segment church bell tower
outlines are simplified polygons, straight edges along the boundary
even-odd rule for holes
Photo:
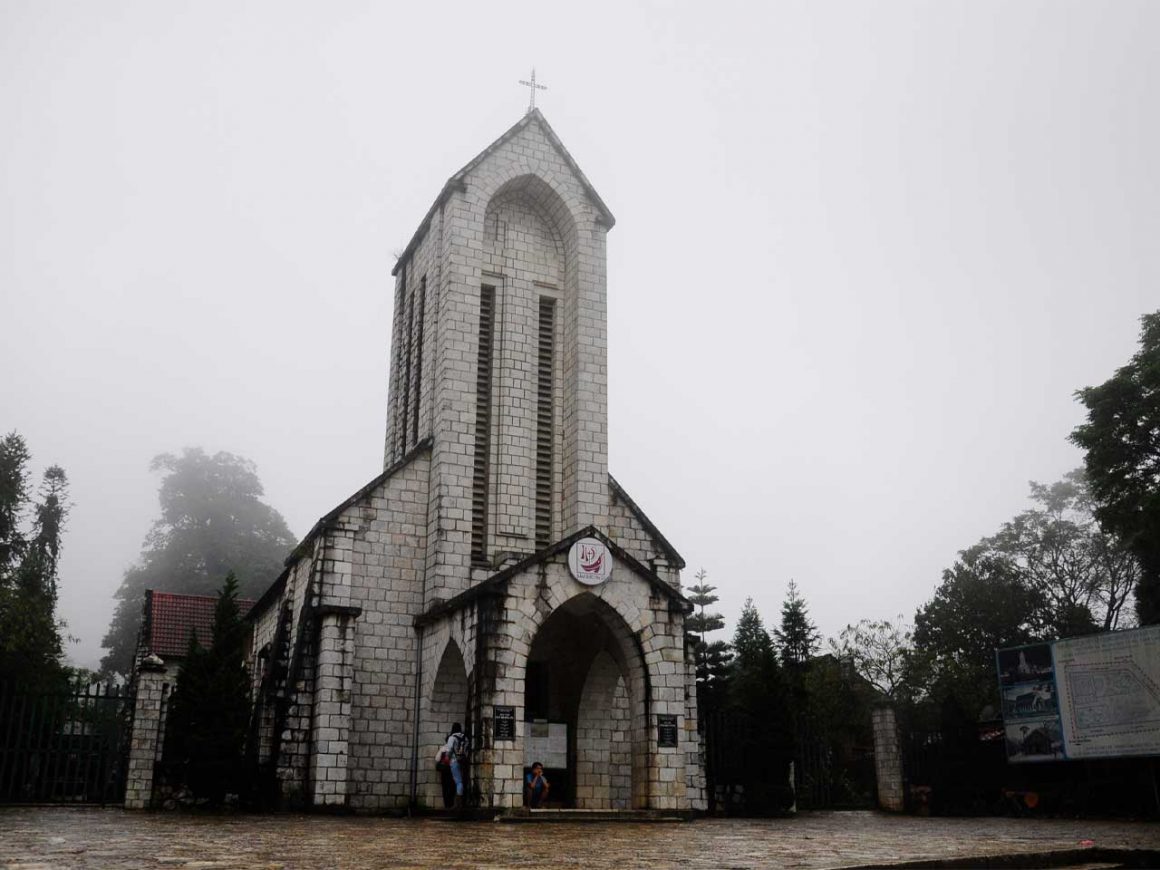
[[[615,220],[538,109],[532,110],[447,182],[397,264],[385,465],[389,467],[430,438],[432,454],[431,588],[443,598],[461,591],[469,568],[473,580],[491,573],[508,559],[527,556],[588,525],[608,525],[607,415],[606,234]]]

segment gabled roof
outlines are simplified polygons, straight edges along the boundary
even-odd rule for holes
[[[165,658],[184,657],[187,651],[190,639],[195,633],[200,646],[207,648],[212,644],[212,630],[217,597],[177,594],[148,590],[146,600],[145,622],[147,651]],[[253,599],[238,599],[239,611],[244,614],[254,605]]]
[[[668,556],[678,570],[686,568],[686,564],[684,560],[676,550],[613,476],[609,473],[609,482],[613,493],[631,512],[653,538],[658,547]]]
[[[532,109],[504,133],[477,155],[449,179],[424,217],[412,238],[398,259],[391,274],[395,275],[407,261],[426,233],[432,217],[452,192],[466,189],[466,176],[489,156],[533,122],[538,123],[545,135],[576,177],[599,212],[603,223],[610,230],[616,222],[607,206],[591,184],[542,114],[539,109]]]
[[[575,542],[586,537],[594,537],[606,545],[616,558],[625,564],[629,569],[649,583],[653,590],[669,598],[671,604],[686,614],[692,612],[693,606],[679,591],[663,580],[595,527],[589,526],[503,570],[445,602],[437,604],[424,613],[414,619],[414,625],[421,626],[429,624],[449,613],[453,613],[478,598],[502,593],[504,587],[511,578],[562,553],[566,553]]]
[[[420,441],[404,456],[320,518],[306,535],[293,549],[284,561],[284,569],[248,611],[243,611],[245,618],[251,619],[273,599],[280,594],[291,568],[308,549],[310,545],[321,532],[332,524],[349,508],[357,503],[424,452],[429,452],[432,446],[432,439],[428,437]]]

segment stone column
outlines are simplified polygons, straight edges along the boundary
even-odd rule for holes
[[[903,770],[900,740],[894,708],[888,704],[882,704],[875,707],[872,713],[872,717],[878,804],[881,809],[901,813],[904,809]]]
[[[316,701],[313,712],[314,750],[313,754],[312,803],[315,807],[345,807],[348,802],[349,735],[351,722],[351,693],[353,677],[354,642],[354,621],[361,611],[358,607],[324,606],[318,610],[321,623],[317,661]]]
[[[163,752],[166,704],[168,691],[167,670],[162,660],[154,654],[143,659],[138,669],[137,682],[126,774],[125,809],[146,809],[152,805],[155,767]]]

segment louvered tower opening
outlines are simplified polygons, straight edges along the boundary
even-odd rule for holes
[[[424,319],[426,280],[425,275],[421,280],[418,290],[418,299],[415,308],[414,335],[414,382],[412,412],[411,420],[412,428],[411,438],[413,443],[417,444],[419,440],[420,420],[420,411],[424,332]]]
[[[473,561],[486,562],[486,540],[488,517],[492,395],[492,371],[495,319],[495,288],[483,285],[480,295],[480,307],[478,339],[475,446],[473,478],[471,550]]]
[[[556,310],[556,300],[550,297],[542,296],[539,305],[539,330],[537,402],[536,458],[535,510],[535,538],[537,550],[548,546],[552,539],[552,503],[554,424],[554,357]]]
[[[413,297],[409,297],[404,317],[406,330],[405,341],[403,348],[403,365],[404,371],[401,400],[400,443],[400,456],[407,452],[410,424],[411,393],[412,383],[412,354],[414,302]]]

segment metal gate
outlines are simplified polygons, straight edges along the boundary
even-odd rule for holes
[[[130,708],[128,688],[105,684],[72,684],[57,690],[29,690],[0,684],[0,803],[121,803],[124,791],[125,745],[123,737]]]

